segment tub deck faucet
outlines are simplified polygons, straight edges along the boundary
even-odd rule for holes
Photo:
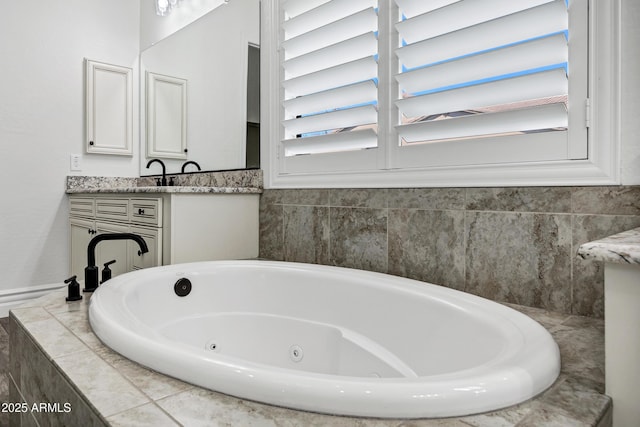
[[[93,292],[98,286],[98,273],[99,269],[96,265],[95,249],[98,243],[105,240],[134,240],[139,246],[141,250],[137,253],[140,255],[148,252],[147,244],[141,236],[131,233],[107,233],[103,234],[100,234],[92,238],[88,245],[88,264],[84,271],[85,277],[85,285],[84,292]]]
[[[146,168],[149,168],[152,163],[157,162],[162,166],[162,174],[161,185],[163,186],[167,186],[166,172],[166,168],[164,163],[159,159],[152,159],[147,163]]]

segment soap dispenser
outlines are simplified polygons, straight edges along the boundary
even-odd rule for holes
[[[105,282],[110,279],[111,279],[112,275],[112,271],[108,266],[116,262],[116,260],[112,260],[104,264],[104,268],[102,271],[102,279],[101,284]]]
[[[67,279],[63,282],[68,285],[68,295],[66,298],[66,302],[73,301],[77,301],[82,299],[82,295],[80,293],[80,285],[76,280],[77,276],[75,275]]]

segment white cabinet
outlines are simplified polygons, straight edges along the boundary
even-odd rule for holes
[[[91,239],[97,235],[105,233],[133,233],[141,235],[147,244],[149,252],[145,254],[139,254],[139,249],[136,243],[128,240],[112,240],[100,242],[96,247],[96,264],[101,270],[103,264],[112,260],[117,261],[109,266],[113,276],[139,268],[161,265],[161,248],[158,244],[163,229],[152,223],[147,226],[143,223],[139,223],[139,219],[130,215],[133,204],[131,199],[119,197],[103,197],[71,196],[70,201],[70,228],[71,260],[70,273],[84,279],[84,269],[87,265],[88,259],[87,247]],[[161,199],[154,202],[161,204]]]
[[[85,111],[86,147],[87,153],[98,153],[116,155],[133,155],[133,70],[129,68],[85,59]]]
[[[259,194],[155,193],[125,194],[109,193],[105,194],[79,194],[70,196],[70,240],[71,244],[70,273],[83,279],[88,256],[86,251],[90,240],[99,233],[126,232],[141,235],[147,244],[149,253],[139,255],[139,247],[135,242],[127,240],[102,241],[96,247],[96,265],[102,270],[102,264],[115,259],[116,263],[111,265],[113,276],[136,269],[186,262],[226,259],[237,259],[254,258],[258,256],[258,216]]]

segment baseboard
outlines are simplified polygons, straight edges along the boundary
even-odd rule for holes
[[[7,317],[10,309],[15,308],[33,299],[37,298],[66,285],[59,283],[53,283],[55,284],[50,284],[6,290],[0,290],[0,318]]]

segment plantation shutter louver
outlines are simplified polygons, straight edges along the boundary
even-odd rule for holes
[[[400,70],[396,78],[401,96],[396,102],[401,118],[396,128],[399,140],[395,153],[399,167],[440,166],[446,165],[568,159],[572,155],[568,137],[569,117],[567,107],[569,103],[569,15],[566,0],[394,0],[399,8],[399,21],[396,25],[401,45],[396,50]],[[472,158],[465,160],[463,155],[474,148]],[[583,91],[577,95],[586,98],[586,83]],[[576,50],[587,45],[581,42],[576,44]]]
[[[283,130],[282,153],[291,164],[295,163],[294,158],[359,151],[377,147],[377,87],[378,67],[377,60],[378,48],[377,31],[378,27],[377,0],[282,0],[281,5],[283,16],[280,47],[283,78],[282,82],[284,118],[282,122]]]

